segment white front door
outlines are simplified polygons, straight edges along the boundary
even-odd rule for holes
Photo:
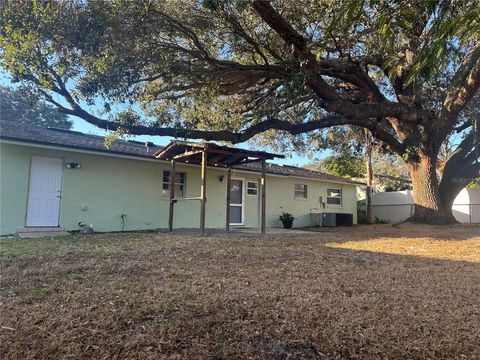
[[[230,209],[229,207],[230,215],[230,225],[243,225],[244,192],[243,189],[243,180],[237,179],[232,179],[230,189]]]
[[[42,226],[55,227],[59,225],[59,213],[62,167],[62,159],[39,157],[32,157],[27,212],[26,226]]]

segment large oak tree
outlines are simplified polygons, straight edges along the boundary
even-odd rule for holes
[[[333,126],[352,125],[368,129],[379,145],[400,155],[407,163],[414,188],[415,214],[411,220],[432,223],[449,223],[454,221],[451,210],[452,201],[461,188],[479,175],[477,118],[469,115],[479,112],[465,111],[480,86],[480,10],[477,1],[429,0],[334,0],[330,1],[246,0],[79,1],[4,1],[2,5],[0,22],[1,62],[15,80],[24,83],[67,114],[76,116],[101,128],[132,134],[144,134],[241,143],[259,134],[274,131],[291,135],[314,133]],[[460,144],[444,167],[441,181],[437,179],[436,166],[438,154],[446,138],[454,133]],[[104,103],[102,112],[90,105]]]

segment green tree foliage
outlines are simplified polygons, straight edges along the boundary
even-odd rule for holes
[[[476,162],[474,149],[478,132],[473,131],[473,120],[465,110],[480,86],[480,8],[476,0],[455,1],[357,0],[307,1],[255,0],[149,0],[108,2],[98,0],[46,1],[6,0],[0,10],[0,44],[1,64],[16,81],[26,83],[66,114],[77,116],[101,128],[128,133],[205,139],[240,143],[259,135],[278,137],[281,133],[281,142],[314,144],[308,138],[332,127],[351,125],[370,130],[378,145],[402,157],[407,164],[415,190],[415,220],[426,222],[454,222],[449,206],[455,194],[473,178],[478,177],[480,165]],[[445,165],[441,184],[435,174],[438,153],[447,136],[458,131],[463,139],[456,154]],[[117,110],[128,106],[141,110],[139,114],[118,115]],[[91,105],[105,103],[103,115],[99,115]],[[57,95],[65,101],[57,102]]]
[[[321,170],[329,174],[341,177],[354,178],[364,178],[365,174],[365,164],[362,158],[347,151],[345,151],[335,155],[330,155],[316,163],[310,164],[308,168]]]
[[[406,190],[411,188],[408,171],[404,163],[394,154],[383,153],[378,151],[373,154],[374,174],[374,188],[378,191],[389,191]],[[332,175],[349,178],[361,179],[365,179],[365,162],[361,153],[349,151],[344,151],[332,154],[323,159],[313,161],[305,167],[317,171],[325,172]]]
[[[47,127],[54,127],[68,129],[72,128],[72,121],[68,119],[67,115],[59,112],[57,108],[41,99],[37,96],[33,96],[20,90],[13,89],[6,87],[0,87],[0,119],[10,121],[18,122],[24,124],[37,125]]]
[[[480,180],[478,179],[475,180],[471,182],[471,183],[466,186],[469,188],[478,188],[476,189],[480,188]]]
[[[412,188],[407,167],[405,164],[397,155],[379,152],[375,152],[373,157],[374,171],[374,181],[376,185],[380,185],[377,188],[382,191],[393,191],[408,190]]]

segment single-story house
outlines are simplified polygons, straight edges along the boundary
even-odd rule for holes
[[[116,140],[106,149],[104,137],[74,131],[25,125],[7,121],[0,121],[0,235],[13,234],[29,228],[63,228],[68,231],[77,230],[86,225],[99,232],[157,229],[167,228],[169,223],[171,162],[155,157],[163,148],[154,144],[128,140]],[[266,163],[265,168],[266,195],[265,220],[267,228],[282,226],[277,217],[283,212],[290,212],[296,219],[293,226],[300,227],[314,225],[317,214],[351,214],[352,223],[356,223],[356,187],[361,183],[297,167]],[[251,162],[231,168],[229,218],[226,210],[227,187],[225,179],[227,168],[208,166],[206,174],[205,224],[207,228],[223,228],[227,218],[232,226],[256,228],[260,226],[261,204],[261,163]],[[201,166],[180,161],[176,166],[174,179],[175,209],[174,228],[199,228],[200,202],[187,200],[199,198],[201,179]]]

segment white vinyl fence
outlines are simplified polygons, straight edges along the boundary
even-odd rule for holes
[[[404,220],[412,215],[414,211],[414,204],[412,191],[408,190],[406,191],[384,192],[373,194],[372,201],[373,214],[378,219],[390,222],[398,222]],[[453,214],[458,221],[462,223],[480,223],[480,189],[470,189],[466,188],[461,191],[455,200],[452,208]]]

